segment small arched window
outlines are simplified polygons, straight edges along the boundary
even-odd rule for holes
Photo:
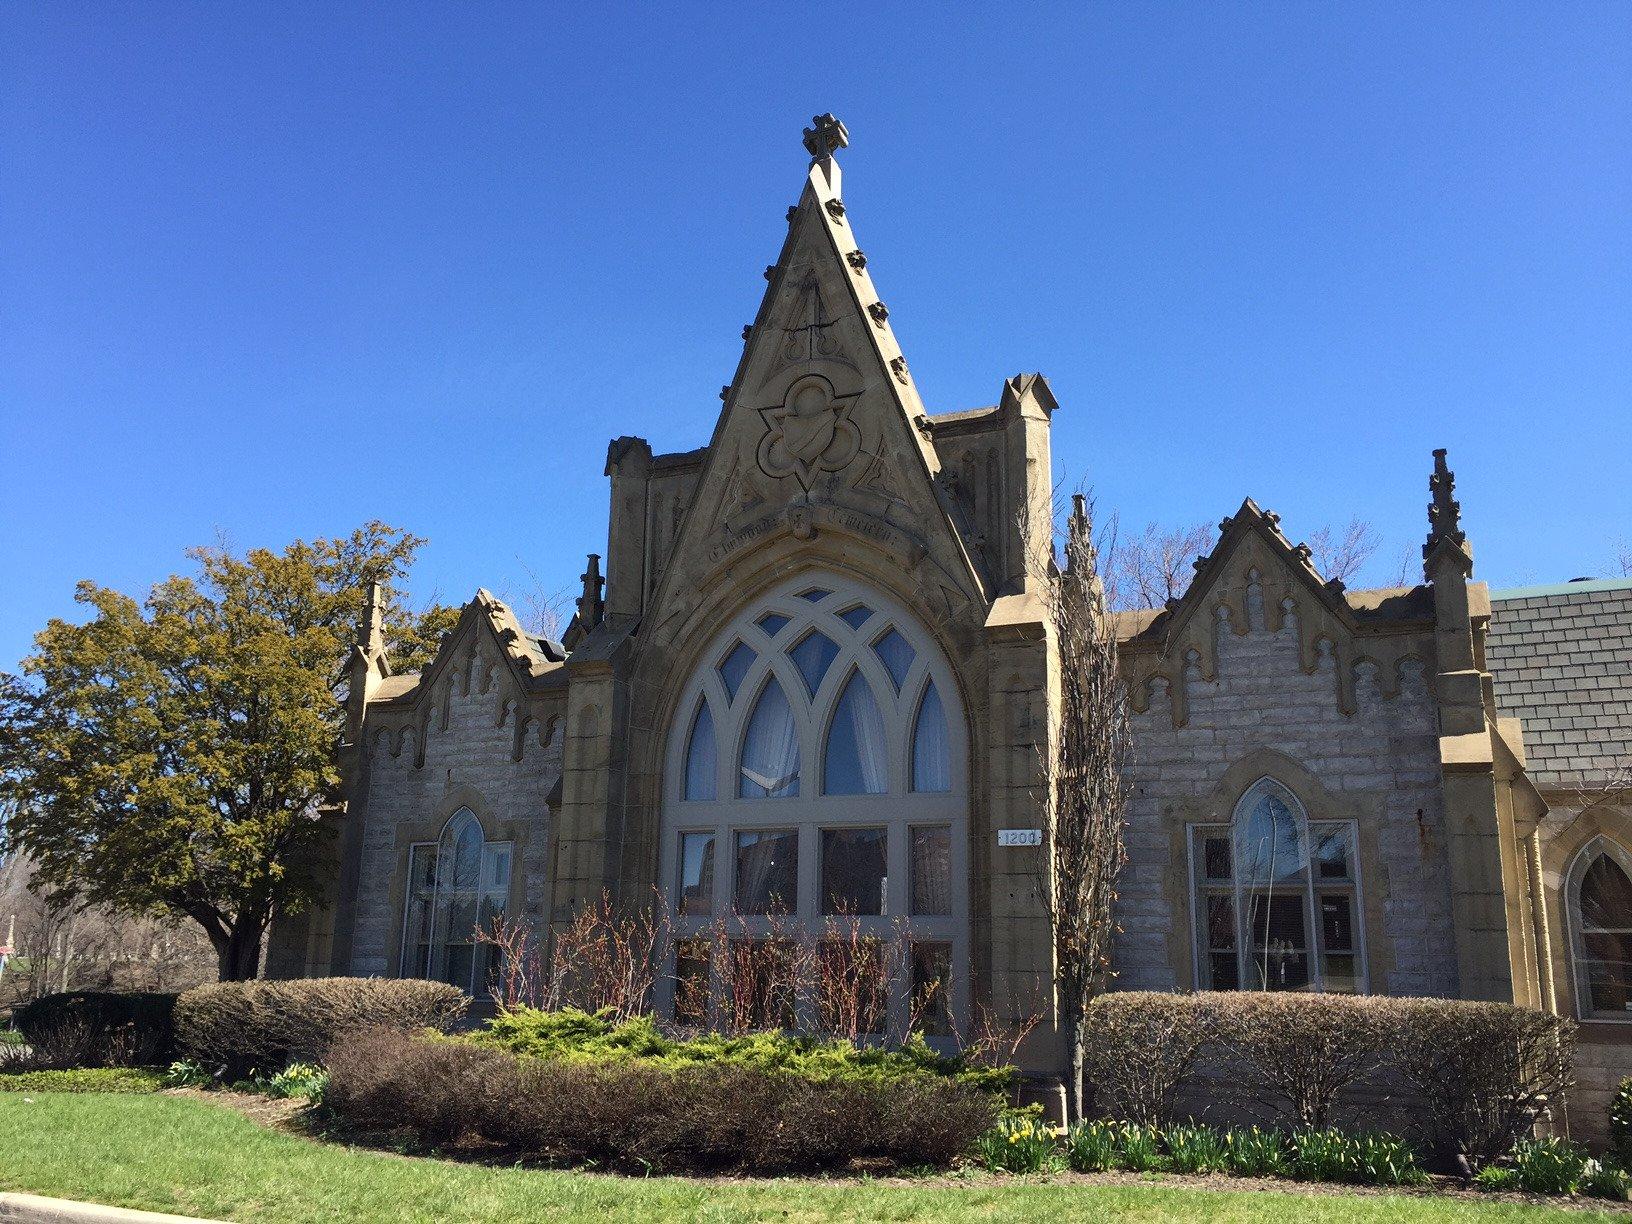
[[[476,997],[488,996],[490,979],[496,967],[495,948],[478,940],[478,932],[491,932],[494,922],[503,916],[509,899],[512,844],[486,841],[479,821],[468,808],[461,808],[450,817],[437,841],[410,846],[409,882],[401,960],[403,976],[447,981]]]
[[[1359,924],[1359,876],[1353,824],[1346,821],[1310,822],[1290,789],[1266,777],[1245,791],[1229,824],[1192,826],[1191,855],[1195,905],[1197,988],[1355,992],[1366,989],[1363,944]]]
[[[1601,837],[1584,851],[1571,874],[1568,888],[1577,986],[1578,1010],[1581,1018],[1632,1018],[1632,879],[1625,854]]]

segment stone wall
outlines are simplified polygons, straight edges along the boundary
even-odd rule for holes
[[[1333,651],[1322,641],[1313,673],[1302,671],[1296,611],[1286,607],[1279,630],[1266,629],[1262,597],[1254,586],[1246,594],[1247,633],[1236,634],[1223,607],[1215,607],[1218,675],[1209,681],[1193,661],[1185,674],[1187,719],[1177,728],[1163,681],[1156,680],[1147,711],[1134,716],[1133,798],[1115,960],[1119,988],[1167,990],[1194,988],[1187,826],[1197,822],[1228,822],[1240,794],[1266,774],[1291,788],[1313,819],[1354,819],[1358,825],[1370,987],[1375,994],[1455,995],[1456,989],[1435,708],[1420,662],[1401,664],[1397,695],[1383,695],[1392,686],[1369,661],[1356,667],[1354,714],[1342,713]]]
[[[397,975],[408,847],[415,842],[434,841],[450,814],[467,806],[480,818],[487,840],[514,842],[510,911],[540,920],[547,912],[551,821],[546,800],[560,778],[560,737],[537,722],[521,737],[520,760],[515,759],[517,703],[491,664],[477,663],[474,676],[448,675],[431,695],[421,764],[414,727],[370,731],[366,737],[370,773],[355,910],[356,921],[350,972],[359,975]]]

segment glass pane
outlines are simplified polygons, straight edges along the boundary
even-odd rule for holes
[[[1203,858],[1205,879],[1221,881],[1229,881],[1232,877],[1232,869],[1230,843],[1227,836],[1208,836],[1203,839]]]
[[[477,984],[473,981],[476,964],[475,947],[469,943],[456,943],[447,945],[443,973],[440,979],[471,993],[476,993]]]
[[[486,865],[484,871],[484,888],[490,892],[505,893],[508,889],[510,881],[511,857],[511,846],[507,843],[490,843],[485,848]]]
[[[879,915],[888,913],[887,902],[886,831],[882,828],[870,829],[827,829],[822,831],[822,914]]]
[[[1324,990],[1333,993],[1357,993],[1359,988],[1355,965],[1356,959],[1352,954],[1329,954],[1324,957]]]
[[[1234,951],[1236,945],[1235,912],[1233,898],[1227,895],[1211,894],[1206,897],[1206,948],[1212,951]]]
[[[686,941],[677,945],[675,979],[674,1017],[675,1024],[694,1027],[706,1026],[708,1017],[710,965],[709,946],[706,941]]]
[[[737,1032],[764,1029],[792,1029],[795,1023],[794,949],[783,941],[741,941],[730,944],[727,969],[731,1029]]]
[[[913,942],[912,947],[912,996],[910,1005],[913,1029],[927,1036],[946,1036],[950,1034],[950,946],[946,944]]]
[[[1305,920],[1305,901],[1302,895],[1285,894],[1271,895],[1261,894],[1250,897],[1249,922],[1250,939],[1249,948],[1250,960],[1248,980],[1252,989],[1279,990],[1298,990],[1307,988],[1309,981],[1308,941]]]
[[[759,618],[756,623],[769,636],[773,637],[784,627],[789,623],[789,618],[781,614],[773,612],[767,612]]]
[[[888,989],[883,940],[865,935],[856,939],[825,941],[817,946],[816,1006],[819,1025],[823,1033],[851,1040],[883,1033],[887,1027]]]
[[[1586,957],[1583,967],[1592,1012],[1632,1012],[1632,937],[1623,932],[1586,931],[1582,934]]]
[[[733,700],[742,681],[757,656],[749,647],[739,641],[718,666],[718,670],[730,699]]]
[[[853,629],[859,630],[862,626],[872,615],[872,610],[864,605],[858,605],[840,613],[840,617]]]
[[[893,628],[873,645],[873,649],[889,672],[898,691],[904,682],[915,657],[915,652],[912,647],[898,631]]]
[[[812,589],[799,593],[799,597],[812,602],[819,602],[828,596],[832,592],[819,588],[812,588]]]
[[[884,793],[888,788],[888,755],[883,721],[870,685],[859,670],[851,673],[840,696],[828,734],[825,755],[823,782],[825,793],[839,795]]]
[[[798,836],[796,831],[738,832],[736,836],[736,903],[738,911],[745,914],[789,913],[797,907],[797,864]]]
[[[937,916],[950,914],[950,864],[951,832],[949,826],[922,826],[911,829],[911,913],[920,916]]]
[[[1632,930],[1632,883],[1616,861],[1607,854],[1600,854],[1583,875],[1580,898],[1580,908],[1583,928],[1587,930],[1621,931]]]
[[[711,801],[717,796],[717,749],[714,724],[708,703],[704,701],[700,706],[688,741],[684,793],[685,799]]]
[[[1333,952],[1351,952],[1355,949],[1352,899],[1348,895],[1340,893],[1325,893],[1319,897],[1321,916],[1323,949]]]
[[[410,854],[410,875],[411,887],[424,890],[434,890],[437,858],[437,849],[435,845],[423,844],[412,846]]]
[[[479,886],[483,843],[481,830],[470,813],[462,813],[448,829],[454,836],[452,863],[451,886],[456,889],[473,889]]]
[[[773,677],[762,692],[749,723],[743,745],[739,781],[739,795],[744,798],[785,797],[799,794],[799,751],[795,724],[791,708],[780,684]]]
[[[1234,832],[1234,846],[1237,868],[1243,883],[1250,887],[1300,883],[1305,866],[1305,852],[1298,818],[1279,796],[1267,791],[1261,794],[1249,812],[1237,822]]]
[[[1350,828],[1346,825],[1322,825],[1315,828],[1315,855],[1318,876],[1322,879],[1343,880],[1351,878]]]
[[[711,914],[715,872],[714,867],[714,834],[710,832],[688,832],[681,834],[678,912],[686,916],[707,916]]]
[[[808,690],[813,697],[838,651],[837,645],[829,638],[818,630],[813,630],[803,638],[788,652],[805,681]]]
[[[913,734],[912,789],[917,792],[946,792],[950,790],[950,767],[945,714],[935,685],[931,682],[926,688],[917,716]]]

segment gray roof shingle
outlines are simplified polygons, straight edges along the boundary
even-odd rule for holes
[[[1493,592],[1486,653],[1501,714],[1520,716],[1531,778],[1542,787],[1591,786],[1632,767],[1632,578]]]

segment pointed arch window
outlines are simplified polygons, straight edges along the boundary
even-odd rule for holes
[[[799,795],[800,767],[798,731],[792,707],[780,682],[772,677],[762,690],[748,723],[741,752],[738,793],[741,798],[785,798]]]
[[[1582,1019],[1632,1019],[1632,876],[1627,855],[1601,838],[1587,848],[1571,875],[1568,892],[1577,985],[1578,1010]]]
[[[880,1006],[868,1009],[867,1031],[888,1016],[893,1033],[916,1021],[949,1032],[969,1013],[969,943],[967,731],[950,664],[922,623],[877,590],[827,573],[791,578],[724,625],[681,696],[669,735],[664,797],[661,877],[670,898],[676,953],[658,1001],[689,1024],[736,1014],[732,957],[747,956],[774,978],[782,961],[766,950],[805,948],[827,965],[859,935],[881,947],[901,945],[900,971],[879,979]],[[711,943],[718,923],[727,925],[730,953],[723,957]],[[789,997],[795,1010],[817,1005]],[[788,1009],[769,1008],[765,1022]],[[932,1010],[948,1023],[925,1021]]]
[[[1191,831],[1191,870],[1193,883],[1197,985],[1200,989],[1353,992],[1365,990],[1364,948],[1359,919],[1360,882],[1352,821],[1310,822],[1291,790],[1267,777],[1245,791],[1229,825],[1195,825]]]
[[[496,948],[477,939],[478,931],[489,931],[507,908],[511,873],[512,843],[486,841],[479,821],[467,807],[452,814],[436,843],[417,843],[409,848],[409,882],[401,956],[402,976],[446,981],[479,998],[488,996],[491,977],[497,967]]]
[[[714,722],[707,698],[700,702],[688,742],[685,771],[684,798],[691,801],[712,801],[717,795],[718,758]]]
[[[853,670],[843,686],[827,735],[823,779],[825,795],[884,794],[888,788],[888,748],[884,722],[870,684],[859,670]]]
[[[912,770],[912,788],[915,792],[932,793],[949,791],[951,781],[946,716],[937,690],[932,680],[927,686],[918,707],[913,731]]]

